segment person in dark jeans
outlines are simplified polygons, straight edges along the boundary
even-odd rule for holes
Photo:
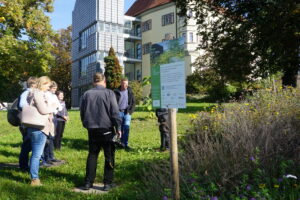
[[[30,138],[27,133],[27,128],[22,125],[19,127],[20,133],[21,131],[23,141],[21,147],[21,149],[19,157],[19,165],[20,169],[25,171],[29,171],[29,153],[30,153],[32,149],[31,146],[31,142]],[[27,89],[20,95],[18,107],[21,112],[23,107],[23,106],[27,104],[28,104],[27,99],[29,93],[33,91],[34,88],[36,88],[36,84],[37,78],[35,77],[30,77],[27,81]]]
[[[121,140],[122,144],[125,148],[125,150],[131,150],[131,149],[128,144],[130,128],[131,120],[131,116],[134,111],[135,107],[135,98],[131,88],[128,85],[128,79],[124,77],[121,81],[121,85],[117,90],[116,88],[115,93],[119,107],[119,113],[120,117],[122,120],[122,129],[121,127],[122,132],[122,136]]]
[[[82,124],[88,131],[88,136],[89,152],[86,165],[86,169],[85,184],[83,189],[88,190],[93,187],[96,175],[97,161],[100,150],[103,149],[105,158],[104,169],[104,177],[103,181],[104,185],[103,190],[107,191],[114,187],[113,181],[115,161],[115,147],[113,141],[114,134],[118,134],[119,138],[121,135],[121,120],[119,116],[119,111],[114,92],[112,90],[106,89],[106,85],[105,76],[100,73],[96,73],[93,78],[94,84],[95,87],[85,92],[81,100],[80,109],[80,113]]]
[[[60,104],[62,108],[62,110],[57,112],[56,117],[56,133],[54,139],[54,148],[58,150],[62,149],[61,148],[61,142],[63,135],[64,130],[66,121],[68,121],[69,117],[68,118],[68,113],[66,107],[65,101],[63,101],[64,97],[64,93],[61,91],[57,91],[56,94],[59,100]]]
[[[169,149],[170,137],[169,120],[168,114],[168,110],[165,108],[158,108],[160,109],[156,109],[156,115],[158,119],[159,124],[159,128],[161,139],[161,144],[160,148],[163,152],[164,151],[168,149]]]
[[[54,153],[54,139],[55,135],[53,135],[49,134],[48,136],[47,134],[47,138],[43,154],[41,160],[41,166],[49,167],[53,165],[54,162],[61,162],[61,160],[56,159]],[[61,105],[55,93],[56,93],[57,89],[57,83],[54,81],[52,81],[49,90],[46,94],[46,98],[48,102],[50,102],[55,103],[57,107],[53,110],[54,117],[53,119],[54,127],[56,128],[57,123],[56,116],[57,112],[61,111],[62,109]]]

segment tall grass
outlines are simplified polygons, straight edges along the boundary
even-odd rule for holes
[[[269,90],[259,91],[243,102],[214,107],[210,112],[201,112],[195,115],[191,115],[193,126],[180,141],[180,166],[182,199],[261,199],[274,199],[297,200],[300,196],[299,178],[300,173],[300,91],[289,88],[285,90],[279,89],[276,93]],[[148,191],[156,194],[157,198],[170,195],[168,184],[170,178],[165,172],[170,168],[167,162],[161,162],[157,164],[149,166],[145,174],[144,182],[152,184],[152,188]],[[299,179],[287,178],[287,174],[296,175]]]

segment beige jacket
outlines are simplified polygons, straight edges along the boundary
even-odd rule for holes
[[[52,134],[50,135],[54,136],[55,132],[53,120],[53,110],[58,106],[55,104],[48,105],[50,104],[48,103],[44,92],[40,90],[36,89],[35,91],[34,89],[33,96],[34,104],[39,112],[43,115],[47,115],[49,116],[48,119],[46,126],[40,131],[44,132],[47,135]]]

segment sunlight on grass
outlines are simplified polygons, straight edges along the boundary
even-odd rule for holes
[[[136,192],[135,188],[139,187],[139,180],[138,173],[147,162],[155,162],[155,160],[165,159],[169,159],[169,154],[157,151],[160,145],[160,137],[156,118],[149,118],[149,112],[134,112],[130,134],[129,145],[135,150],[131,152],[127,152],[123,150],[117,150],[116,155],[116,160],[115,181],[119,187],[106,195],[80,194],[71,192],[72,188],[82,185],[84,182],[86,158],[88,153],[87,134],[87,130],[83,128],[80,120],[79,111],[70,111],[70,121],[67,123],[63,138],[61,151],[55,151],[55,156],[59,159],[66,160],[66,164],[58,167],[44,168],[40,168],[40,176],[44,186],[40,188],[33,188],[29,186],[30,179],[28,174],[21,172],[15,168],[0,168],[0,199],[40,199],[41,195],[45,199],[135,199]],[[0,135],[1,139],[0,144],[0,163],[17,163],[21,142],[21,135],[17,127],[13,127],[8,124],[6,120],[6,112],[2,111],[0,114],[0,127],[1,125]],[[212,104],[189,103],[189,109],[179,110],[177,117],[178,125],[178,134],[184,134],[185,130],[189,127],[190,119],[188,114],[209,108]],[[103,176],[103,155],[101,152],[98,161],[96,182],[102,182]]]

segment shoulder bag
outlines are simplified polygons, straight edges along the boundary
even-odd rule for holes
[[[48,114],[44,115],[40,114],[40,113],[34,103],[34,96],[29,100],[29,104],[23,106],[23,108],[21,114],[21,123],[26,127],[36,128],[41,130],[42,129],[46,126],[48,119],[49,115]]]

